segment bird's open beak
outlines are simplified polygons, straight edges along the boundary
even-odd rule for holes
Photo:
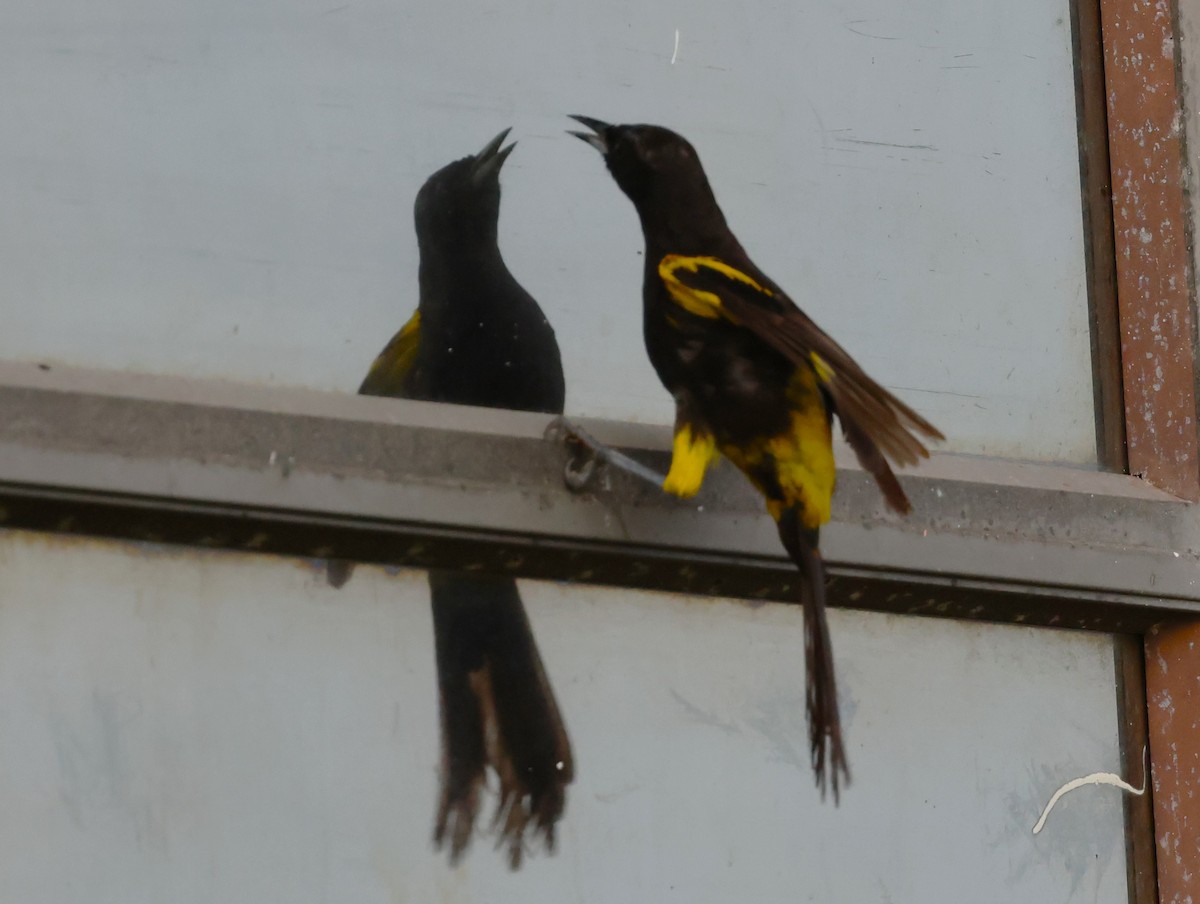
[[[496,136],[479,152],[475,156],[474,176],[477,181],[482,181],[495,175],[503,165],[509,155],[515,147],[516,141],[504,148],[500,148],[512,128],[507,128]]]
[[[592,133],[569,131],[570,134],[583,140],[604,155],[608,154],[608,146],[606,135],[611,125],[595,118],[579,115],[570,115],[571,118],[591,129]]]

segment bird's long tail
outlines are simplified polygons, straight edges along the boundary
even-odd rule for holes
[[[441,730],[441,784],[434,835],[436,847],[448,842],[451,862],[457,862],[470,843],[487,767],[491,766],[499,781],[499,799],[492,826],[498,830],[497,845],[506,845],[513,870],[520,866],[527,827],[543,837],[547,850],[554,851],[556,823],[564,811],[566,786],[574,776],[569,741],[514,580],[434,570],[429,577],[435,631]]]
[[[784,510],[778,521],[779,534],[787,551],[799,569],[802,577],[801,593],[805,624],[806,700],[811,762],[817,784],[824,796],[827,785],[831,785],[836,804],[842,780],[849,785],[850,775],[842,738],[832,649],[826,618],[824,569],[818,546],[818,532],[801,525],[799,509],[793,507]]]

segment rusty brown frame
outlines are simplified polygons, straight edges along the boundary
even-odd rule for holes
[[[1200,796],[1195,792],[1200,789],[1200,621],[1186,625],[1153,630],[1146,638],[1146,676],[1152,775],[1154,836],[1156,843],[1158,893],[1161,904],[1180,904],[1195,900],[1200,884]]]
[[[1139,477],[1188,501],[1200,500],[1196,384],[1195,288],[1190,263],[1190,231],[1183,130],[1183,96],[1177,3],[1152,3],[1127,0],[1078,0],[1076,26],[1079,43],[1081,149],[1085,206],[1090,231],[1091,281],[1101,462]],[[1126,720],[1122,735],[1129,764],[1144,743],[1149,747],[1153,796],[1125,802],[1130,842],[1130,891],[1135,904],[1176,904],[1200,898],[1200,731],[1200,622],[1148,632],[1142,656],[1125,644],[1120,660]],[[1111,233],[1104,228],[1101,215],[1106,190],[1111,189]],[[1102,109],[1093,101],[1098,86],[1106,102]],[[1103,49],[1102,68],[1093,51],[1098,43]],[[1106,262],[1109,249],[1116,267],[1110,270]],[[1111,353],[1119,337],[1119,359]]]
[[[1100,0],[1099,7],[1103,45],[1108,144],[1112,191],[1112,213],[1128,471],[1185,500],[1200,501],[1200,479],[1194,369],[1195,339],[1188,237],[1189,226],[1182,124],[1182,86],[1172,4],[1127,0]]]

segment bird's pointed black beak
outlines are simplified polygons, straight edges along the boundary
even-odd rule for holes
[[[608,153],[607,133],[613,127],[609,124],[597,119],[581,115],[573,115],[569,117],[591,129],[591,133],[572,131],[567,132],[583,140],[604,155]]]
[[[502,166],[515,147],[516,141],[504,148],[500,148],[511,131],[511,127],[505,129],[496,136],[479,152],[475,155],[474,176],[477,181],[482,181],[495,175]]]

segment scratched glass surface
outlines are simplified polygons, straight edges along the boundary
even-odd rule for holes
[[[53,904],[89,900],[152,904],[224,901],[582,901],[787,902],[803,901],[976,902],[1050,901],[1113,904],[1127,900],[1121,791],[1092,784],[1063,795],[1036,836],[1032,829],[1056,790],[1097,771],[1121,774],[1113,646],[1107,635],[839,611],[830,612],[853,781],[836,809],[812,787],[804,721],[802,631],[799,608],[523,581],[520,586],[573,743],[577,768],[553,857],[535,852],[515,875],[482,836],[456,871],[430,845],[437,776],[437,710],[428,593],[423,573],[361,567],[342,591],[332,590],[310,562],[273,557],[171,550],[9,532],[0,536],[0,876],[8,899]]]
[[[166,4],[153,0],[7,0],[0,10],[0,294],[0,357],[353,391],[372,358],[413,309],[417,298],[413,198],[427,175],[511,125],[518,147],[502,172],[501,246],[513,272],[545,309],[558,332],[568,380],[567,409],[574,414],[670,423],[671,405],[644,357],[640,322],[641,239],[636,219],[594,152],[566,134],[569,113],[672,125],[695,143],[730,221],[755,260],[880,380],[944,429],[953,450],[1077,462],[1094,461],[1094,426],[1068,0],[897,4],[884,0],[798,6],[783,0],[593,4],[409,3],[272,0]]]

